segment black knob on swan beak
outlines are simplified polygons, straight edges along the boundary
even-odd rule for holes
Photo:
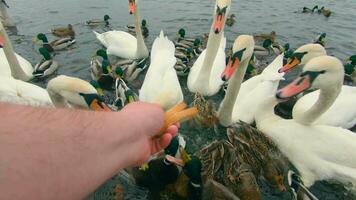
[[[219,29],[215,29],[215,34],[219,34]]]
[[[226,76],[223,76],[222,79],[225,83],[227,80]]]

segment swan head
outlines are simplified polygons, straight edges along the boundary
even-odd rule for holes
[[[287,62],[279,71],[279,73],[284,73],[290,70],[299,65],[304,65],[310,61],[312,59],[319,56],[323,56],[327,55],[325,48],[319,44],[307,44],[302,46],[295,51],[293,53],[290,58],[288,58]]]
[[[216,35],[222,32],[224,28],[226,19],[228,14],[230,10],[231,2],[231,0],[217,0],[216,5],[216,10],[214,16],[213,29]]]
[[[136,8],[137,0],[128,0],[129,4],[129,12],[130,14],[134,14],[136,10]]]
[[[235,41],[233,46],[232,53],[228,60],[227,65],[224,72],[223,71],[222,77],[223,81],[227,81],[230,79],[237,69],[240,63],[245,61],[249,62],[253,54],[255,43],[253,37],[254,36],[246,35],[240,35]]]
[[[330,56],[320,56],[313,59],[306,64],[301,75],[297,78],[291,83],[285,87],[278,91],[276,97],[279,99],[287,99],[297,95],[307,90],[312,89],[316,89],[327,90],[332,89],[336,87],[341,87],[343,83],[344,73],[344,69],[342,64],[340,60],[334,57]]]

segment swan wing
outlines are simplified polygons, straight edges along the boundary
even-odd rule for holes
[[[11,70],[3,49],[0,49],[0,56],[1,60],[0,65],[0,76],[11,77]],[[18,60],[20,66],[25,73],[28,77],[32,77],[32,72],[33,74],[34,69],[31,63],[25,59],[21,56],[16,53],[15,54]]]

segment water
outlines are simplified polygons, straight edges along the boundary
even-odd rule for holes
[[[271,1],[261,0],[233,0],[231,12],[236,15],[237,23],[232,27],[226,27],[225,32],[228,42],[228,46],[231,46],[236,37],[240,34],[268,33],[273,30],[277,32],[277,41],[282,44],[289,42],[293,48],[309,42],[317,35],[322,32],[327,32],[327,53],[343,59],[356,53],[356,20],[356,2],[352,0],[327,1],[323,0],[316,0],[312,1],[306,0],[275,0]],[[90,28],[84,25],[85,21],[95,18],[102,18],[104,14],[109,14],[111,18],[112,29],[125,30],[125,25],[133,23],[133,18],[128,13],[127,0],[60,0],[30,0],[6,0],[10,6],[9,13],[17,24],[17,31],[10,34],[15,50],[34,64],[40,59],[37,53],[38,46],[34,45],[33,39],[38,32],[47,33],[51,27],[70,23],[74,25],[77,43],[73,49],[58,54],[55,59],[61,64],[57,74],[63,74],[78,77],[86,80],[90,80],[89,66],[90,58],[97,49],[101,47]],[[172,1],[162,0],[140,0],[141,16],[148,20],[148,26],[150,30],[150,35],[147,39],[146,45],[150,48],[155,37],[163,30],[172,40],[179,28],[185,28],[188,36],[193,36],[208,32],[210,28],[214,2],[213,0],[176,0]],[[221,137],[211,129],[194,129],[185,124],[181,132],[186,136],[192,152],[217,137]],[[346,199],[343,187],[323,183],[317,185],[313,190],[322,199]],[[304,14],[300,12],[303,6],[312,7],[316,5],[323,6],[334,11],[330,19],[318,14]],[[282,199],[277,195],[265,194],[265,199]],[[192,100],[191,96],[184,87],[187,100]],[[221,93],[213,99],[219,101],[222,97]],[[98,27],[95,31],[102,32],[106,30]],[[186,81],[182,78],[183,88]],[[49,40],[54,39],[48,33]],[[47,83],[38,83],[43,86]],[[217,132],[223,133],[224,129]]]

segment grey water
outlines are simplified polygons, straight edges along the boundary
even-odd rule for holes
[[[225,28],[225,34],[228,40],[228,46],[231,46],[236,37],[241,34],[269,33],[273,31],[277,31],[277,42],[283,44],[288,42],[294,48],[309,42],[319,34],[323,32],[327,33],[327,53],[343,59],[356,53],[356,0],[232,0],[232,7],[230,12],[236,15],[237,21],[234,26]],[[7,11],[17,24],[17,30],[9,32],[16,52],[34,64],[40,60],[37,50],[39,46],[34,44],[33,39],[39,32],[48,33],[53,26],[64,26],[70,23],[75,27],[77,44],[68,51],[61,52],[54,58],[61,64],[58,73],[90,80],[89,65],[90,59],[94,52],[102,46],[96,39],[92,31],[105,32],[108,28],[98,27],[93,29],[84,25],[86,21],[95,18],[100,19],[106,14],[111,15],[111,29],[126,30],[126,24],[133,24],[133,18],[128,12],[127,0],[44,0],[6,0],[10,7]],[[150,34],[146,41],[149,48],[162,29],[171,39],[175,38],[176,33],[179,28],[185,28],[188,36],[195,36],[209,32],[212,19],[214,0],[140,0],[140,7],[141,17],[147,20]],[[194,128],[185,124],[180,132],[188,139],[189,150],[194,151],[207,144],[217,137],[222,137],[215,132],[221,132],[225,130],[201,129]],[[321,199],[350,199],[345,188],[337,184],[327,184],[323,182],[313,187],[313,191]],[[324,6],[333,12],[330,18],[317,14],[302,14],[301,11],[303,6],[312,7],[315,5]],[[283,195],[264,190],[264,199],[289,199],[287,195]],[[126,199],[139,199],[140,194],[144,199],[146,192],[133,187],[127,187],[133,191],[133,195],[124,197]],[[109,194],[111,189],[110,184],[114,181],[110,181],[99,190]],[[192,100],[192,95],[188,93],[183,84],[187,100]],[[222,99],[221,93],[213,99],[217,102]],[[94,195],[90,199],[100,199],[100,195]],[[49,40],[55,39],[49,33]],[[37,83],[43,87],[47,83]]]

